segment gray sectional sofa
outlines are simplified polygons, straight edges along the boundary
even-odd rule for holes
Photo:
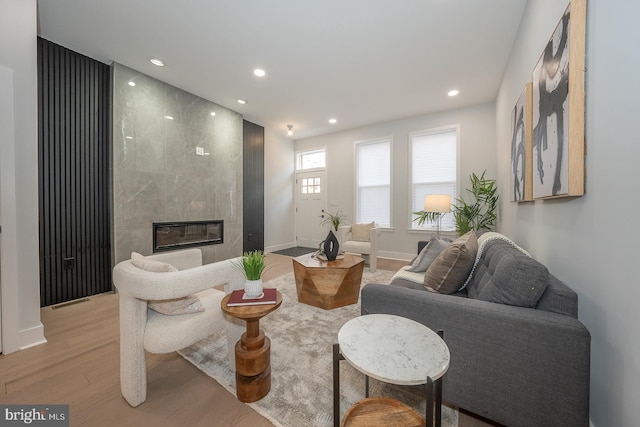
[[[548,272],[544,266],[526,255],[505,240],[495,239],[484,243],[466,288],[453,294],[435,293],[399,280],[395,285],[368,284],[361,290],[361,314],[379,313],[394,314],[415,320],[434,330],[442,330],[451,354],[450,367],[443,380],[443,400],[461,408],[506,426],[589,426],[590,333],[578,319],[578,303],[576,293]]]

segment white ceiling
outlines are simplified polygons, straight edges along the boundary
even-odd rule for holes
[[[246,119],[286,135],[286,124],[292,124],[295,139],[349,129],[383,121],[494,101],[527,0],[190,0],[38,0],[39,36],[106,63],[115,61],[241,113]],[[156,68],[148,60],[154,56],[166,61],[167,67]],[[255,67],[266,69],[267,76],[259,79],[252,74]],[[451,99],[446,93],[455,87],[461,94]],[[248,99],[248,105],[237,104],[238,98]],[[332,116],[339,120],[333,126],[327,122]]]

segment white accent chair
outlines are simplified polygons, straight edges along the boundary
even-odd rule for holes
[[[131,260],[121,261],[113,268],[113,282],[119,292],[120,322],[120,378],[122,395],[131,406],[136,407],[146,400],[147,382],[145,350],[154,353],[169,353],[187,347],[212,334],[221,328],[226,328],[230,352],[221,359],[228,358],[231,368],[235,368],[233,348],[244,325],[235,325],[231,319],[226,319],[221,310],[220,303],[225,294],[243,287],[245,279],[241,271],[229,260],[203,265],[201,249],[188,249],[145,257],[146,259],[169,264],[176,267],[179,271],[165,272],[155,272],[136,267]],[[147,308],[147,300],[164,300],[184,297],[206,291],[199,295],[204,311],[186,314],[164,315]],[[224,292],[211,288],[224,284]]]
[[[339,226],[337,236],[340,246],[340,251],[368,256],[369,260],[369,268],[371,272],[375,272],[377,267],[378,240],[381,229],[376,225],[372,228],[369,231],[368,241],[358,240],[353,240],[352,225]]]

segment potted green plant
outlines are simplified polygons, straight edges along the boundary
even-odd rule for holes
[[[327,212],[323,212],[323,214],[319,217],[322,218],[321,225],[330,225],[337,233],[340,224],[347,220],[347,216],[339,210],[334,214]]]
[[[456,203],[453,207],[453,212],[455,220],[457,234],[462,235],[472,230],[476,231],[480,229],[485,229],[494,230],[496,225],[499,194],[497,194],[496,180],[485,178],[485,170],[479,177],[474,173],[470,174],[471,188],[465,189],[471,194],[472,198],[468,201],[462,198],[457,198]]]
[[[265,254],[261,251],[257,251],[245,252],[241,258],[238,265],[242,272],[244,273],[246,280],[244,288],[245,295],[250,298],[259,298],[263,291],[262,277],[261,276],[265,269]]]

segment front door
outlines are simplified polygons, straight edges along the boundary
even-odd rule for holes
[[[321,226],[323,212],[326,205],[326,172],[322,170],[320,171],[300,172],[296,174],[296,235],[297,246],[304,247],[317,248],[321,241],[323,241],[326,234],[325,227]]]

